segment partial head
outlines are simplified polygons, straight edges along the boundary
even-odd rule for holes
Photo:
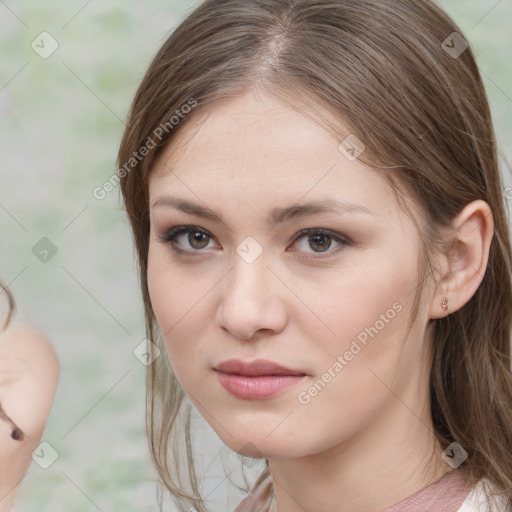
[[[480,403],[492,384],[481,394],[467,385],[470,375],[481,375],[508,361],[511,311],[510,248],[494,135],[483,85],[470,47],[457,56],[447,50],[445,41],[460,29],[431,1],[260,1],[210,0],[199,6],[175,31],[156,55],[135,97],[118,157],[122,190],[138,253],[149,336],[168,354],[149,367],[149,429],[154,458],[168,488],[176,490],[170,474],[168,443],[182,399],[186,394],[227,445],[245,455],[272,458],[303,457],[326,450],[350,438],[397,405],[383,382],[411,390],[411,400],[430,401],[436,440],[443,445],[455,440],[473,445],[486,418],[465,405]],[[272,397],[257,401],[236,397],[220,384],[215,368],[227,358],[267,358],[293,368],[308,377]],[[342,203],[341,211],[303,216],[305,202]],[[450,382],[452,358],[471,360]],[[476,468],[486,457],[480,444],[471,454]],[[293,408],[293,420],[268,433]],[[191,232],[170,229],[185,224],[202,228]],[[311,384],[328,379],[329,384],[314,392]],[[300,230],[317,231],[296,240]],[[475,432],[467,434],[467,424],[475,425]],[[346,364],[336,359],[347,352]],[[367,399],[354,402],[354,393]]]

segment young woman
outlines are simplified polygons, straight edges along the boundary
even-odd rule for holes
[[[32,454],[40,442],[52,404],[59,377],[59,363],[56,353],[47,338],[40,332],[29,325],[14,318],[15,304],[12,293],[0,282],[0,302],[7,298],[7,314],[1,317],[0,332],[0,512],[14,512],[12,505],[19,486],[32,460]]]
[[[265,460],[265,469],[237,511],[332,512],[512,510],[512,383],[510,369],[510,334],[512,309],[511,250],[496,145],[487,99],[471,48],[454,22],[430,0],[207,0],[196,8],[163,45],[152,62],[134,98],[118,156],[118,174],[138,256],[148,335],[167,355],[148,367],[148,432],[152,454],[163,482],[181,510],[209,510],[197,483],[190,437],[190,405],[194,405],[228,447],[244,456]]]

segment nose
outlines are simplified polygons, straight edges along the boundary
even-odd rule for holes
[[[287,323],[288,318],[283,295],[287,289],[270,269],[262,255],[254,262],[248,263],[235,254],[234,265],[232,269],[225,278],[222,290],[222,294],[217,312],[217,322],[220,327],[229,332],[233,337],[249,340],[255,338],[258,332],[262,335],[269,335],[281,332]]]

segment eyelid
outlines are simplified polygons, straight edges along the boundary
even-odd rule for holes
[[[199,232],[204,234],[216,242],[215,236],[206,229],[192,224],[185,225],[177,225],[170,228],[162,235],[157,236],[161,243],[169,244],[174,252],[193,256],[200,256],[208,250],[203,249],[194,250],[181,248],[173,242],[181,235],[193,232]],[[353,245],[353,241],[347,237],[329,229],[323,228],[304,228],[295,234],[291,242],[292,244],[310,234],[318,234],[327,236],[342,246],[336,249],[323,252],[306,252],[307,256],[300,256],[304,259],[319,259],[326,258],[338,253],[342,248]],[[301,253],[302,251],[293,248],[291,252]]]
[[[306,228],[301,230],[296,234],[292,240],[293,242],[302,237],[308,234],[312,234],[316,233],[323,234],[332,238],[340,242],[340,243],[344,243],[348,244],[353,242],[349,238],[336,232],[326,228]]]
[[[206,251],[204,249],[198,250],[182,249],[176,244],[174,242],[177,237],[191,232],[200,232],[215,240],[215,237],[207,230],[198,226],[190,224],[186,224],[184,225],[177,225],[167,229],[163,235],[157,235],[160,242],[170,245],[171,249],[175,252],[181,254],[185,254],[195,256],[199,256]]]
[[[327,236],[339,244],[340,246],[334,249],[330,249],[324,252],[304,252],[304,254],[306,255],[297,256],[301,259],[312,260],[320,260],[326,258],[332,257],[336,255],[345,248],[353,245],[353,242],[347,237],[329,229],[323,228],[307,228],[299,231],[292,240],[292,244],[298,240],[305,237],[309,234],[318,234]],[[292,252],[303,253],[302,251],[296,249],[292,249]]]

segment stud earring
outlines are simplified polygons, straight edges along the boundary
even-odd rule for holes
[[[442,310],[446,312],[447,310],[448,312],[448,299],[446,297],[442,300],[441,304]]]

